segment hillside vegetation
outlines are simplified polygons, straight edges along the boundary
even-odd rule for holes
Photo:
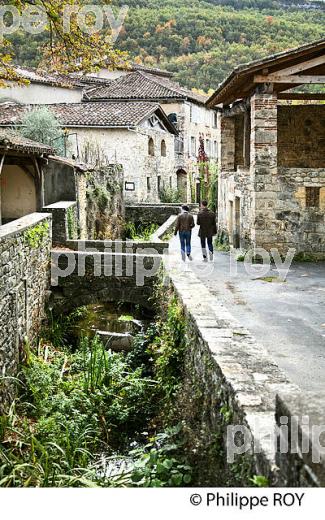
[[[122,50],[127,50],[136,62],[163,68],[174,72],[176,78],[181,84],[207,91],[214,87],[226,77],[235,66],[264,56],[322,38],[325,34],[325,2],[309,2],[305,0],[133,0],[114,0],[112,5],[118,6],[128,4],[129,13],[116,44]],[[16,34],[13,38],[20,63],[35,65],[39,59],[38,48],[42,35],[27,40],[26,36]]]

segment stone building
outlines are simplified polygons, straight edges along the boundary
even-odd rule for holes
[[[53,153],[53,149],[49,146],[26,139],[7,129],[0,129],[0,225],[19,218],[23,216],[40,210],[44,205],[44,177],[42,167],[42,160]]]
[[[159,201],[159,193],[163,186],[174,185],[175,179],[174,140],[177,130],[157,103],[128,101],[130,102],[88,102],[72,104],[54,104],[48,105],[66,131],[65,147],[67,156],[92,167],[102,167],[111,164],[121,164],[124,171],[124,192],[126,200],[155,202]],[[0,126],[19,126],[23,115],[37,106],[34,105],[21,105],[10,103],[5,103],[0,106]]]
[[[174,161],[175,183],[172,178],[172,188],[178,188],[183,195],[183,199],[191,200],[196,192],[196,184],[199,182],[197,160],[200,142],[200,137],[204,141],[206,153],[209,159],[216,160],[218,156],[218,133],[217,114],[216,110],[205,105],[206,98],[187,89],[174,82],[168,73],[142,71],[138,69],[136,71],[121,75],[107,84],[93,89],[88,89],[84,95],[84,99],[91,102],[120,101],[128,102],[133,101],[143,102],[148,101],[159,103],[171,122],[176,125],[179,134],[175,141]]]
[[[207,102],[208,107],[218,108],[220,115],[220,143],[219,212],[219,232],[227,235],[232,246],[247,248],[253,245],[269,249],[276,247],[282,254],[294,247],[297,253],[311,253],[319,257],[325,254],[325,92],[320,92],[298,92],[296,86],[325,84],[325,39],[317,42],[271,56],[236,68],[233,72],[220,86]]]

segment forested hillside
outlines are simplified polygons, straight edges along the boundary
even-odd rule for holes
[[[113,5],[129,5],[129,13],[116,45],[122,50],[127,50],[135,61],[173,71],[177,80],[183,85],[208,90],[215,87],[238,64],[324,37],[325,33],[325,19],[324,2],[300,0],[114,0]],[[18,51],[18,59],[21,63],[35,65],[38,59],[38,46],[42,36],[27,41],[25,35],[15,35],[14,40],[15,46]]]

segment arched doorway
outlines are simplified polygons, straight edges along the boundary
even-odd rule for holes
[[[25,168],[19,165],[11,164],[4,164],[1,176],[1,204],[2,224],[14,220],[31,213],[37,211],[37,194],[35,180],[32,174]]]
[[[181,198],[183,202],[187,202],[187,174],[185,170],[181,169],[180,169],[176,171],[177,179],[177,188]]]

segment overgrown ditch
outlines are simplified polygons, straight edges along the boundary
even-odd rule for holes
[[[0,416],[0,486],[79,487],[130,487],[266,485],[267,479],[254,475],[254,466],[250,455],[243,455],[232,465],[227,464],[225,448],[226,431],[228,423],[241,424],[243,420],[206,346],[199,339],[192,323],[171,288],[161,287],[157,290],[152,315],[137,306],[131,308],[121,304],[94,305],[78,309],[66,316],[50,317],[35,345],[25,345],[25,360],[15,381],[17,397],[6,414]],[[105,316],[109,323],[107,329],[112,332],[132,334],[132,349],[114,352],[110,341],[102,343],[96,331],[105,328]]]
[[[170,294],[154,318],[139,321],[140,309],[131,309],[138,316],[127,315],[123,307],[115,312],[113,322],[129,326],[132,321],[142,324],[141,330],[135,333],[133,347],[130,352],[114,352],[103,345],[95,333],[76,335],[76,324],[85,326],[85,308],[77,309],[68,316],[50,317],[49,322],[40,335],[36,345],[26,345],[26,359],[16,379],[17,397],[6,414],[0,418],[0,486],[186,486],[192,481],[192,471],[182,450],[182,427],[172,413],[173,402],[181,383],[184,352],[184,325],[181,306]]]

